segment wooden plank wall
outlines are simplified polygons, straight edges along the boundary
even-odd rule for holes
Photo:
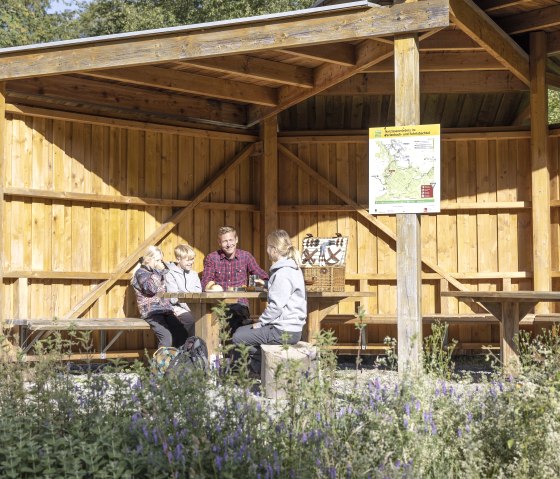
[[[169,200],[190,198],[212,174],[247,143],[234,138],[218,138],[37,117],[8,113],[6,124],[7,136],[3,182],[5,193],[3,224],[4,314],[5,318],[62,316],[172,213],[172,204],[123,204],[123,197],[143,197]],[[422,216],[422,254],[473,289],[528,289],[532,288],[530,139],[527,132],[448,134],[442,137],[442,213]],[[377,291],[377,297],[362,302],[369,314],[396,314],[396,264],[394,243],[348,209],[331,193],[317,186],[316,181],[300,171],[288,160],[279,161],[279,227],[288,230],[299,245],[306,233],[327,237],[337,232],[350,237],[347,267],[347,289]],[[206,201],[220,204],[197,208],[161,243],[166,257],[171,258],[174,244],[187,241],[198,250],[195,267],[200,272],[204,255],[216,248],[215,231],[221,224],[234,224],[240,232],[240,246],[254,253],[262,264],[259,252],[264,235],[259,222],[259,157],[252,157],[231,173]],[[311,167],[360,204],[368,204],[368,146],[366,137],[279,137],[280,141]],[[553,290],[560,289],[560,178],[560,133],[552,131],[550,137]],[[87,317],[124,317],[137,315],[127,275],[88,311]],[[424,313],[467,313],[472,309],[452,299],[440,302],[439,291],[446,286],[434,272],[423,272],[422,301]],[[498,326],[453,326],[450,334],[465,343],[498,341]],[[118,349],[138,349],[155,346],[151,333],[131,333],[114,347]],[[385,336],[396,337],[395,326],[369,326],[369,342],[382,342]],[[353,326],[335,326],[340,342],[354,342],[358,335]],[[106,202],[76,200],[72,194],[106,195]],[[356,306],[352,302],[339,305],[339,313],[353,313]],[[395,217],[383,216],[378,219],[395,231]],[[56,198],[54,193],[67,192],[68,198]]]
[[[7,158],[3,183],[6,190],[3,224],[5,237],[3,254],[5,303],[4,318],[34,318],[63,316],[94,286],[137,248],[139,244],[177,209],[170,206],[123,204],[123,197],[189,200],[213,174],[245,146],[244,142],[227,139],[217,139],[161,132],[156,129],[132,129],[54,119],[7,114]],[[190,214],[159,244],[167,260],[173,259],[173,248],[178,243],[189,242],[198,250],[194,268],[201,271],[204,255],[216,248],[216,230],[225,223],[238,227],[241,248],[257,251],[261,241],[256,210],[259,194],[259,171],[254,158],[248,158],[215,189],[205,201],[221,203],[217,208],[202,207]],[[134,294],[129,285],[130,273],[89,309],[85,317],[137,317]],[[155,346],[152,333],[132,333],[115,345],[114,349],[141,349]],[[76,201],[75,194],[106,195],[107,202]],[[49,198],[49,192],[66,193],[70,199]],[[22,196],[21,189],[31,194]],[[235,207],[243,202],[248,207]]]

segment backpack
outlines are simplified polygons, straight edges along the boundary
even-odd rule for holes
[[[208,352],[206,342],[201,338],[197,336],[191,336],[186,341],[178,350],[177,354],[172,357],[164,374],[170,374],[170,372],[180,375],[189,374],[197,370],[205,372],[209,369]]]
[[[180,352],[179,348],[169,347],[159,347],[153,355],[153,358],[151,366],[151,371],[153,374],[161,376],[165,374],[171,362]]]

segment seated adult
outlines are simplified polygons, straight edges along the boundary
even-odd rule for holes
[[[255,275],[264,280],[268,280],[268,275],[257,263],[254,257],[248,252],[237,248],[239,240],[235,227],[225,226],[218,229],[218,239],[219,249],[207,255],[204,261],[204,267],[202,275],[202,286],[205,291],[212,291],[217,284],[225,291],[235,287],[247,286],[249,275]],[[227,313],[230,317],[229,322],[232,335],[241,325],[251,322],[248,302],[247,298],[241,298],[239,302],[228,306]]]
[[[169,271],[164,267],[162,250],[154,246],[149,246],[140,261],[140,266],[136,271],[131,282],[133,288],[136,295],[137,303],[141,317],[148,323],[155,334],[158,342],[158,347],[181,347],[187,339],[187,331],[175,315],[170,300],[159,297],[158,293],[166,292],[164,276]]]
[[[283,230],[278,230],[271,233],[267,238],[267,252],[273,264],[270,269],[270,278],[268,282],[268,303],[257,323],[240,327],[233,336],[233,343],[237,345],[244,344],[250,346],[249,350],[250,364],[253,372],[260,374],[261,364],[261,355],[260,344],[282,344],[284,335],[287,344],[296,344],[301,338],[302,332],[307,316],[307,304],[304,278],[300,266],[301,261],[299,252],[295,249],[287,232]]]
[[[180,244],[175,247],[174,251],[177,262],[170,262],[166,264],[169,271],[165,276],[165,283],[167,292],[202,292],[201,283],[198,274],[192,268],[195,258],[195,251],[189,244]],[[194,336],[195,332],[195,319],[187,303],[176,298],[170,298],[175,315],[183,325],[187,331],[188,336]]]

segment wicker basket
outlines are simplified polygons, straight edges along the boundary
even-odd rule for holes
[[[302,269],[307,291],[314,292],[337,292],[344,291],[345,287],[345,267],[321,266],[314,266],[310,267],[303,267]]]

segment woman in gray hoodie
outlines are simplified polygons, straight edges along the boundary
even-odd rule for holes
[[[270,278],[268,282],[268,303],[257,323],[240,327],[234,334],[232,340],[235,345],[244,344],[250,346],[249,352],[251,367],[255,373],[260,373],[260,344],[283,344],[283,336],[289,344],[296,344],[301,338],[302,330],[307,317],[307,304],[304,279],[300,266],[300,254],[294,247],[287,232],[283,230],[276,230],[267,236],[267,252],[270,259],[273,263],[270,269]]]

